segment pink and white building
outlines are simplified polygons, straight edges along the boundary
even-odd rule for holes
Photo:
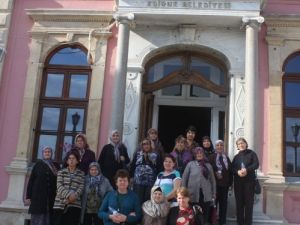
[[[198,137],[209,135],[213,140],[224,139],[230,158],[236,154],[235,140],[242,136],[248,140],[250,148],[256,151],[260,160],[259,178],[263,187],[263,194],[256,196],[254,218],[255,224],[300,224],[299,214],[300,210],[300,99],[300,2],[296,0],[147,0],[140,1],[124,0],[115,1],[102,0],[5,0],[0,3],[0,121],[0,136],[0,224],[24,224],[24,220],[30,216],[26,214],[27,207],[24,203],[24,193],[28,176],[33,163],[40,157],[40,149],[47,144],[55,149],[55,159],[59,161],[68,149],[76,132],[85,132],[91,147],[98,155],[106,142],[111,129],[119,129],[123,134],[123,139],[131,154],[147,129],[151,127],[157,128],[167,151],[171,149],[176,136],[183,133],[187,125],[194,124],[199,130]],[[234,222],[234,199],[230,197],[228,217],[230,222]]]

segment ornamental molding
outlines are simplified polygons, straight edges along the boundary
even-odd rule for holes
[[[292,16],[283,15],[279,16],[266,16],[265,18],[265,22],[267,26],[270,31],[274,30],[274,28],[299,28],[300,26],[300,16]]]
[[[33,19],[34,22],[46,21],[63,22],[98,22],[108,24],[112,21],[114,12],[110,11],[106,11],[86,10],[71,10],[49,9],[27,9],[26,12],[28,16]]]

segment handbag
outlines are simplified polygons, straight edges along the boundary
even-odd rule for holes
[[[261,194],[261,186],[257,177],[257,174],[255,170],[255,178],[254,193],[257,194]]]

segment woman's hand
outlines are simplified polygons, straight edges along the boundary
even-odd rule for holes
[[[245,177],[247,174],[247,170],[245,168],[241,168],[243,169],[238,170],[238,175],[241,177]]]
[[[118,213],[116,214],[109,215],[109,218],[115,223],[122,223],[126,221],[127,218],[128,217],[122,214]]]
[[[69,203],[75,202],[77,198],[77,197],[76,193],[71,193],[68,198]]]

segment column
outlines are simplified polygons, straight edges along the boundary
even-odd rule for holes
[[[129,38],[130,30],[130,24],[134,18],[134,14],[130,14],[123,15],[116,15],[113,17],[117,20],[119,29],[118,31],[117,52],[116,61],[116,65],[113,89],[112,98],[112,104],[111,125],[111,129],[118,129],[121,135],[123,131],[123,122],[125,101],[126,81],[127,66],[128,56]]]
[[[257,152],[258,151],[257,140],[258,129],[257,123],[259,119],[257,112],[259,95],[258,94],[259,89],[258,88],[258,31],[261,25],[264,21],[264,17],[256,17],[252,18],[244,17],[242,21],[246,28],[245,64],[245,121],[244,125],[245,131],[245,137],[249,145],[249,147]]]

